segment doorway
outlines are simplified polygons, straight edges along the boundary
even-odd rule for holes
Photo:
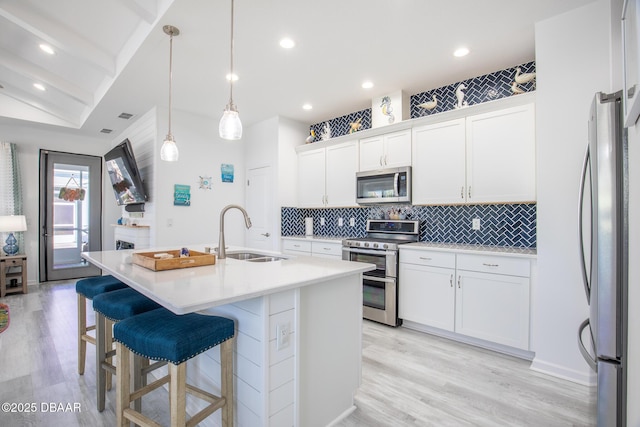
[[[40,150],[40,203],[39,228],[40,232],[39,243],[39,274],[41,282],[64,280],[100,275],[101,270],[89,263],[80,256],[83,251],[99,251],[102,247],[101,223],[102,219],[102,157]]]
[[[271,166],[252,168],[248,170],[247,177],[246,207],[252,222],[252,227],[248,230],[247,237],[247,246],[252,248],[270,250],[277,250],[277,236],[274,234],[272,221],[273,199],[274,198],[272,181]]]

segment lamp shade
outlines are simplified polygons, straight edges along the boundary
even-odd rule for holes
[[[160,157],[161,155],[161,160],[166,161],[173,162],[178,161],[179,155],[178,147],[172,137],[168,135],[162,145],[161,150]]]
[[[10,215],[8,216],[0,216],[0,232],[18,232],[27,230],[26,217],[23,215]]]
[[[219,134],[221,138],[228,140],[237,140],[241,139],[242,135],[242,124],[239,117],[237,110],[232,107],[224,110],[224,112],[219,124]]]

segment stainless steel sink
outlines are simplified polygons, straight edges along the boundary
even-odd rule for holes
[[[239,252],[235,253],[231,252],[226,254],[226,258],[231,258],[241,260],[253,262],[269,262],[281,260],[286,259],[285,257],[280,257],[262,254],[258,253],[244,252]]]
[[[256,258],[261,258],[267,256],[263,254],[262,254],[246,252],[240,252],[236,253],[227,253],[227,258],[231,258],[241,260],[248,260]]]
[[[266,256],[264,257],[248,259],[247,260],[247,261],[252,262],[270,262],[275,261],[284,260],[287,258],[270,256]]]

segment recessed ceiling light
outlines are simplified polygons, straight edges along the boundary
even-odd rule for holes
[[[373,82],[369,81],[364,81],[361,86],[361,87],[365,89],[369,89],[373,87],[374,86]]]
[[[228,81],[237,81],[239,78],[237,74],[230,74],[230,73],[225,76]]]
[[[51,46],[43,43],[39,45],[40,49],[48,54],[53,55],[55,52]]]
[[[46,89],[45,86],[39,83],[34,83],[33,86],[37,89],[43,91],[47,90]]]
[[[301,107],[305,110],[310,110],[314,107],[310,104],[305,104]]]
[[[286,49],[290,49],[294,47],[295,47],[295,43],[292,39],[288,38],[282,38],[279,43],[282,48]]]
[[[456,57],[463,57],[469,54],[469,49],[465,47],[461,47],[454,51],[453,55]]]

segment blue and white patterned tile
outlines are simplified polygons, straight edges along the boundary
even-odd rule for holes
[[[469,106],[515,95],[512,89],[518,68],[522,74],[536,73],[536,65],[533,61],[484,75],[461,81],[410,96],[410,118],[416,118],[448,111],[456,108],[457,101],[456,90],[460,84],[465,84],[464,99]],[[370,108],[311,125],[309,129],[314,131],[316,135],[314,142],[320,141],[325,128],[325,124],[329,124],[332,138],[348,134],[352,124],[360,119],[360,130],[370,129],[372,122],[372,112]],[[527,83],[517,84],[518,89],[526,92],[535,91],[535,79]],[[437,102],[436,107],[430,110],[421,107],[419,105],[432,101],[435,95]]]
[[[515,83],[515,77],[519,67],[521,74],[536,73],[535,61],[520,65],[462,81],[410,96],[410,104],[411,118],[416,118],[448,111],[456,108],[457,103],[456,90],[463,83],[464,100],[469,106],[515,95],[511,86]],[[535,79],[527,83],[517,84],[517,89],[526,92],[535,91]],[[432,101],[435,95],[437,102],[436,107],[430,110],[419,106]]]
[[[408,218],[420,220],[419,237],[420,241],[518,247],[535,248],[537,243],[536,228],[536,204],[493,204],[489,205],[418,206],[395,206],[396,209],[401,208],[408,214]],[[304,218],[312,217],[314,221],[314,236],[363,237],[366,233],[366,219],[377,218],[393,207],[387,206],[373,206],[364,208],[316,209],[301,209],[289,207],[282,207],[282,219],[281,232],[283,236],[300,235],[304,234]],[[472,230],[472,221],[475,217],[481,220],[481,230]],[[355,218],[355,226],[351,227],[349,223],[350,218]],[[343,225],[339,226],[339,218],[343,218]],[[325,226],[320,225],[322,217],[325,221]]]

